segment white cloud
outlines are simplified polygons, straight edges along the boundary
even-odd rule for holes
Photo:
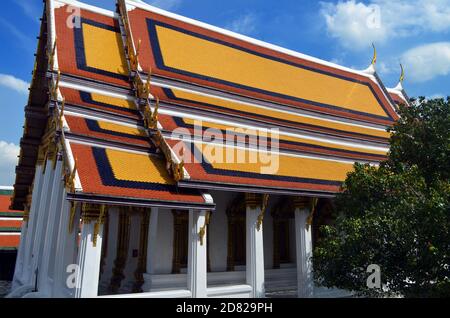
[[[145,2],[149,3],[149,4],[162,9],[167,10],[175,9],[181,5],[182,0],[148,0]]]
[[[253,33],[256,29],[257,18],[256,17],[253,13],[249,13],[239,17],[227,25],[226,24],[225,28],[235,32],[248,35]]]
[[[391,74],[397,72],[400,74],[400,67],[399,65],[395,65],[395,67],[390,63],[383,62],[379,62],[378,64],[377,62],[377,71],[382,74],[384,75]]]
[[[336,3],[326,2],[321,2],[321,14],[326,23],[327,30],[330,36],[339,40],[342,45],[350,49],[358,50],[369,47],[372,42],[379,43],[383,43],[394,38],[415,36],[422,33],[450,31],[450,0],[370,0],[367,4],[361,1],[349,0]]]
[[[0,72],[0,85],[16,91],[22,94],[28,94],[29,83],[26,82],[22,80],[11,75],[5,74],[1,74]]]
[[[5,74],[1,74],[0,72],[0,85],[16,91],[22,94],[28,94],[28,91],[29,83],[26,82],[11,75]]]
[[[432,79],[438,76],[450,75],[450,42],[438,42],[415,47],[405,52],[402,56],[402,62],[405,64],[406,74],[411,81],[416,82],[424,82]]]
[[[15,178],[15,167],[17,164],[18,160],[17,156],[19,155],[20,147],[12,143],[8,143],[4,141],[0,141],[0,185],[13,185]]]

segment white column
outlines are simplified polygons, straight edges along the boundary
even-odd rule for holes
[[[43,186],[42,185],[44,177],[42,171],[43,168],[42,165],[37,165],[34,180],[32,199],[29,215],[29,219],[26,223],[27,228],[26,229],[26,239],[22,248],[24,248],[23,255],[23,263],[21,267],[21,274],[18,279],[24,284],[28,284],[30,282],[31,270],[31,262],[32,248],[34,240],[35,228],[37,217],[40,199]]]
[[[21,285],[22,272],[24,259],[24,252],[26,243],[27,229],[27,224],[28,222],[24,220],[21,227],[21,232],[20,243],[16,260],[14,275],[12,285],[12,289],[10,290],[13,290]]]
[[[298,291],[298,297],[302,298],[313,297],[314,290],[314,286],[312,272],[312,264],[311,260],[312,254],[312,226],[308,225],[307,221],[310,211],[306,200],[296,205],[295,212],[295,222],[296,244],[296,257],[297,269]]]
[[[83,224],[80,241],[80,245],[77,264],[78,264],[77,286],[75,294],[75,298],[92,298],[98,296],[99,273],[100,269],[101,255],[103,228],[103,224],[99,224],[99,229],[96,246],[95,247],[93,241],[95,221],[90,221],[92,222]]]
[[[159,212],[157,207],[152,207],[151,210],[149,226],[148,240],[147,251],[147,268],[146,272],[149,274],[155,274],[155,268],[157,259],[157,255],[156,251],[158,243],[157,241],[158,227],[158,216]]]
[[[65,188],[63,191],[61,215],[58,228],[58,237],[56,247],[56,255],[54,269],[52,295],[54,297],[74,297],[74,289],[71,289],[67,284],[67,279],[71,273],[68,270],[68,266],[75,263],[75,256],[77,248],[78,231],[80,216],[80,206],[78,205],[73,219],[72,232],[69,232],[69,225],[71,209],[71,204],[67,199]]]
[[[247,194],[246,197],[246,278],[247,284],[252,287],[252,298],[261,298],[265,296],[264,258],[263,233],[263,228],[262,223],[258,230],[258,217],[261,212],[261,200],[255,195]]]
[[[36,270],[40,271],[39,267],[39,263],[41,259],[43,246],[43,242],[48,219],[48,214],[50,199],[52,195],[51,191],[52,191],[51,187],[53,181],[54,171],[52,167],[53,162],[49,160],[46,163],[46,168],[44,176],[43,187],[41,192],[41,196],[39,204],[39,209],[37,214],[37,218],[35,232],[33,247],[32,249],[30,281],[31,285],[35,285]]]
[[[201,211],[189,210],[189,233],[188,244],[189,248],[188,257],[188,288],[191,292],[193,298],[203,298],[207,297],[207,238],[206,227],[205,225],[203,240],[201,240],[199,233],[202,228],[205,224],[207,211]]]
[[[50,288],[49,273],[50,262],[53,261],[55,256],[54,251],[54,247],[57,237],[57,230],[59,226],[59,221],[61,214],[61,208],[64,191],[64,182],[62,176],[63,162],[59,159],[56,164],[51,190],[52,193],[48,210],[48,216],[46,221],[47,225],[44,237],[42,252],[41,264],[39,268],[38,286],[39,292],[49,295],[51,294]]]

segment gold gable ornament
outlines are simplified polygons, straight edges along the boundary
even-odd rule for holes
[[[53,45],[52,50],[51,52],[47,51],[48,64],[50,68],[51,71],[53,71],[54,67],[54,62],[56,53],[57,43],[57,37],[55,37],[55,40]]]
[[[150,103],[148,99],[146,101],[143,112],[144,121],[144,125],[147,129],[156,130],[157,128],[158,119],[159,103],[159,99],[157,96],[154,110],[152,111],[150,107]]]
[[[59,70],[57,72],[56,82],[53,86],[51,92],[51,98],[56,101],[58,100],[58,94],[59,84],[61,76],[61,74]]]

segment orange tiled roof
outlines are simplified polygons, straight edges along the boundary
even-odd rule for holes
[[[135,43],[141,41],[139,59],[143,71],[152,70],[152,75],[175,79],[245,96],[344,117],[380,123],[389,124],[398,117],[389,96],[382,85],[362,74],[345,70],[282,52],[230,34],[183,19],[161,14],[147,6],[128,1],[129,26]]]

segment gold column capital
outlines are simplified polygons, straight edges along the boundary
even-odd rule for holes
[[[261,199],[263,199],[261,194],[253,193],[245,193],[245,202],[246,206],[251,208],[254,209],[258,206],[261,206],[263,202],[262,202],[263,200]]]
[[[95,223],[94,225],[93,244],[95,248],[97,244],[97,240],[100,230],[100,225],[104,224],[105,218],[106,218],[107,208],[105,205],[92,204],[88,203],[83,203],[81,209],[81,219],[84,224],[88,224],[94,221]]]
[[[38,166],[42,166],[43,165],[46,158],[46,150],[43,146],[39,147],[38,153],[37,164]]]
[[[295,208],[303,209],[305,208],[309,208],[310,206],[311,199],[307,197],[303,197],[297,196],[295,197],[293,197],[293,203]]]

